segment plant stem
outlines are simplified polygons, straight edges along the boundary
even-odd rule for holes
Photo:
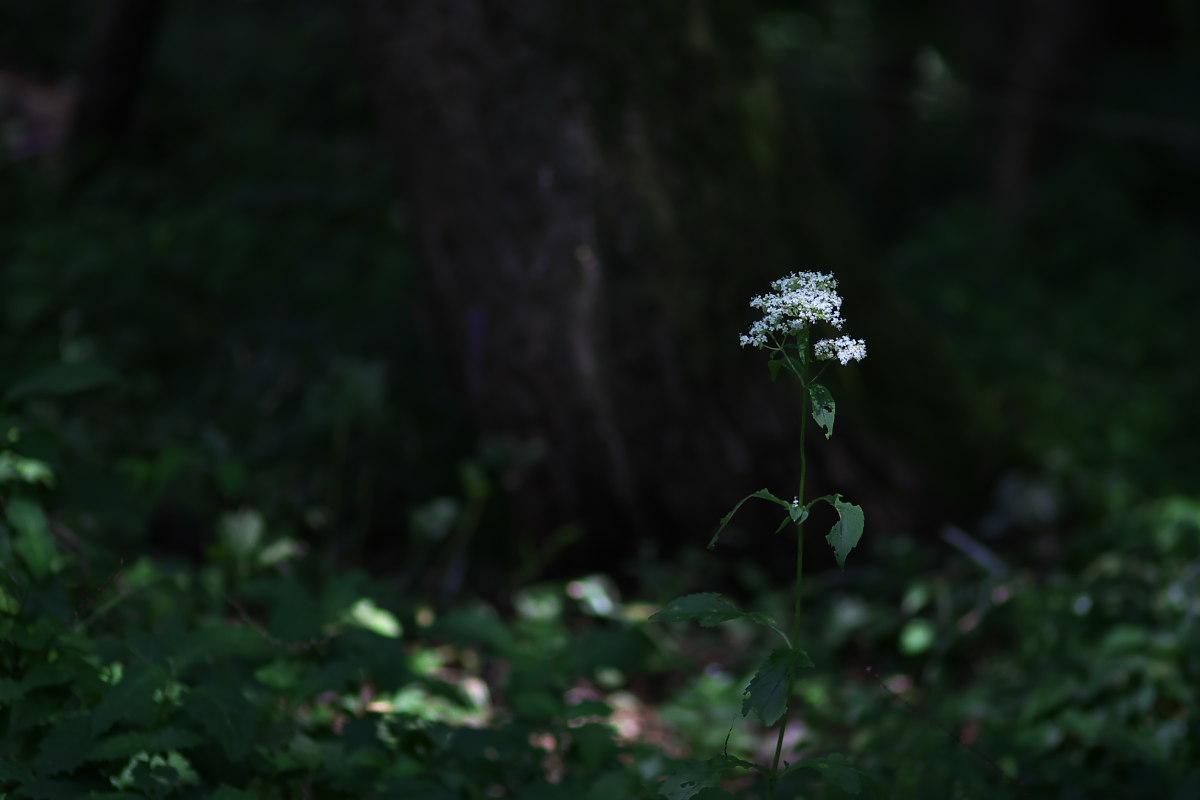
[[[797,498],[801,506],[805,504],[805,492],[807,463],[806,450],[806,433],[808,428],[809,400],[806,373],[807,353],[798,375],[802,385],[800,445],[801,468]],[[796,527],[797,552],[796,559],[796,573],[794,583],[794,607],[791,646],[797,647],[800,640],[800,625],[803,570],[803,539],[804,525],[802,521]],[[768,780],[768,800],[774,800],[782,748],[790,716],[785,712],[781,722],[772,765]],[[788,673],[787,687],[789,706],[791,690],[795,678],[794,667]]]

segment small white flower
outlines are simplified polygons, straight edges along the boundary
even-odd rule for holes
[[[831,274],[814,272],[797,272],[775,281],[771,284],[774,292],[754,297],[749,305],[762,311],[763,317],[752,324],[748,332],[740,337],[741,345],[764,348],[819,321],[827,323],[839,331],[846,322],[841,315],[842,298],[837,292],[837,281]],[[820,341],[814,346],[817,358],[828,359],[837,358],[843,365],[866,357],[865,341],[844,336],[839,338]]]
[[[842,365],[846,365],[851,361],[863,360],[866,356],[866,349],[865,340],[852,338],[848,336],[844,336],[836,338],[818,341],[813,349],[817,358],[825,360],[836,358]]]
[[[797,496],[792,502],[793,507],[798,507],[800,504],[799,498]]]
[[[839,330],[845,322],[840,314],[842,299],[837,293],[837,280],[830,274],[800,271],[772,282],[773,292],[755,297],[751,300],[750,306],[762,310],[763,318],[753,323],[748,333],[741,336],[741,346],[766,347],[769,335],[786,336],[797,332],[807,325],[823,320]]]

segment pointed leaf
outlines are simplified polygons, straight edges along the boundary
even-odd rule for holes
[[[691,761],[682,765],[659,786],[659,794],[671,800],[689,800],[705,789],[713,787],[718,783],[727,767],[722,757],[715,757],[704,761]]]
[[[851,550],[857,545],[862,535],[865,523],[864,515],[861,507],[849,502],[842,501],[840,494],[825,498],[838,512],[840,519],[831,529],[826,539],[834,550],[836,559],[840,568],[844,569],[846,559]]]
[[[813,663],[805,651],[794,648],[787,647],[774,650],[762,664],[746,689],[742,710],[743,717],[753,712],[767,725],[774,725],[787,709],[791,681],[799,667],[812,667]]]
[[[809,386],[809,393],[812,404],[811,413],[814,420],[824,431],[827,439],[831,437],[834,424],[836,407],[833,397],[827,388],[820,384],[814,383]]]
[[[708,546],[708,549],[713,549],[718,541],[720,535],[744,503],[751,499],[764,499],[775,503],[786,509],[792,508],[792,504],[788,501],[781,499],[766,489],[763,489],[748,495],[738,502],[730,512],[721,519],[719,526]]]
[[[762,626],[770,628],[776,632],[787,642],[787,637],[771,617],[761,612],[745,612],[729,599],[715,593],[698,593],[677,598],[669,603],[660,611],[651,615],[650,619],[662,621],[678,621],[697,620],[701,625],[709,627],[735,619],[745,619]]]
[[[696,620],[703,626],[710,627],[730,620],[749,616],[730,600],[716,593],[695,593],[671,600],[662,610],[654,614],[649,618],[664,621],[677,621]]]

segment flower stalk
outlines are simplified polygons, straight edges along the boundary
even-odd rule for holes
[[[827,501],[840,516],[827,537],[840,567],[863,534],[863,511],[837,494],[806,500],[808,422],[810,418],[831,438],[837,408],[829,389],[815,381],[834,359],[843,365],[866,358],[866,342],[845,335],[817,340],[813,333],[817,325],[827,325],[840,332],[845,323],[835,277],[826,273],[798,272],[772,282],[773,291],[753,298],[749,304],[763,314],[740,339],[742,345],[770,352],[769,368],[773,379],[784,369],[794,375],[801,384],[800,474],[796,499],[787,501],[764,489],[744,497],[722,520],[708,548],[713,548],[736,512],[750,499],[764,499],[783,507],[787,514],[777,530],[783,530],[790,523],[795,527],[796,571],[793,583],[793,614],[790,640],[773,620],[761,613],[744,612],[731,601],[714,593],[693,594],[674,600],[651,618],[669,621],[694,620],[708,626],[740,617],[779,632],[786,645],[771,652],[747,687],[742,712],[744,717],[754,712],[766,725],[780,724],[770,770],[726,755],[705,781],[687,781],[696,791],[716,783],[723,769],[754,767],[766,778],[768,800],[775,800],[776,786],[786,769],[780,769],[789,717],[788,712],[792,690],[801,667],[813,666],[810,658],[800,646],[805,521],[813,504]]]

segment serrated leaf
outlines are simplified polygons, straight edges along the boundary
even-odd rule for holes
[[[836,405],[831,393],[824,385],[815,383],[809,386],[809,394],[812,405],[811,412],[813,419],[824,432],[827,438],[831,437],[835,419]]]
[[[46,777],[65,772],[70,772],[83,763],[92,741],[91,722],[87,716],[83,715],[65,719],[56,724],[44,738],[34,761],[34,768],[40,776]]]
[[[34,773],[28,766],[10,758],[0,758],[0,782],[6,782],[10,781],[21,782],[28,782],[34,780]]]
[[[119,683],[108,692],[93,712],[91,732],[93,736],[101,735],[119,721],[135,723],[147,720],[155,712],[154,699],[155,691],[160,688],[167,678],[165,672],[157,667],[138,666],[126,672]]]
[[[753,712],[767,725],[774,725],[787,710],[790,682],[799,667],[812,667],[813,663],[805,651],[789,647],[775,649],[762,664],[746,689],[742,710],[743,717]]]
[[[247,703],[237,688],[218,685],[208,685],[190,691],[184,696],[183,705],[186,712],[200,727],[203,733],[218,744],[233,763],[240,762],[250,750],[257,728],[253,715],[254,705]]]
[[[837,511],[839,515],[839,521],[834,524],[826,538],[834,551],[837,562],[840,568],[844,569],[845,561],[849,554],[861,539],[865,524],[864,514],[861,508],[855,504],[843,501],[840,495],[834,495],[825,498]]]
[[[791,503],[776,496],[765,488],[748,495],[738,502],[730,512],[721,519],[717,530],[708,545],[708,549],[714,549],[720,535],[745,502],[751,499],[765,499],[789,510],[793,507]]]
[[[102,761],[128,758],[142,752],[161,752],[171,750],[182,750],[195,745],[202,741],[199,737],[192,733],[181,729],[168,727],[146,732],[138,731],[122,733],[106,737],[95,743],[87,754],[86,761]]]

